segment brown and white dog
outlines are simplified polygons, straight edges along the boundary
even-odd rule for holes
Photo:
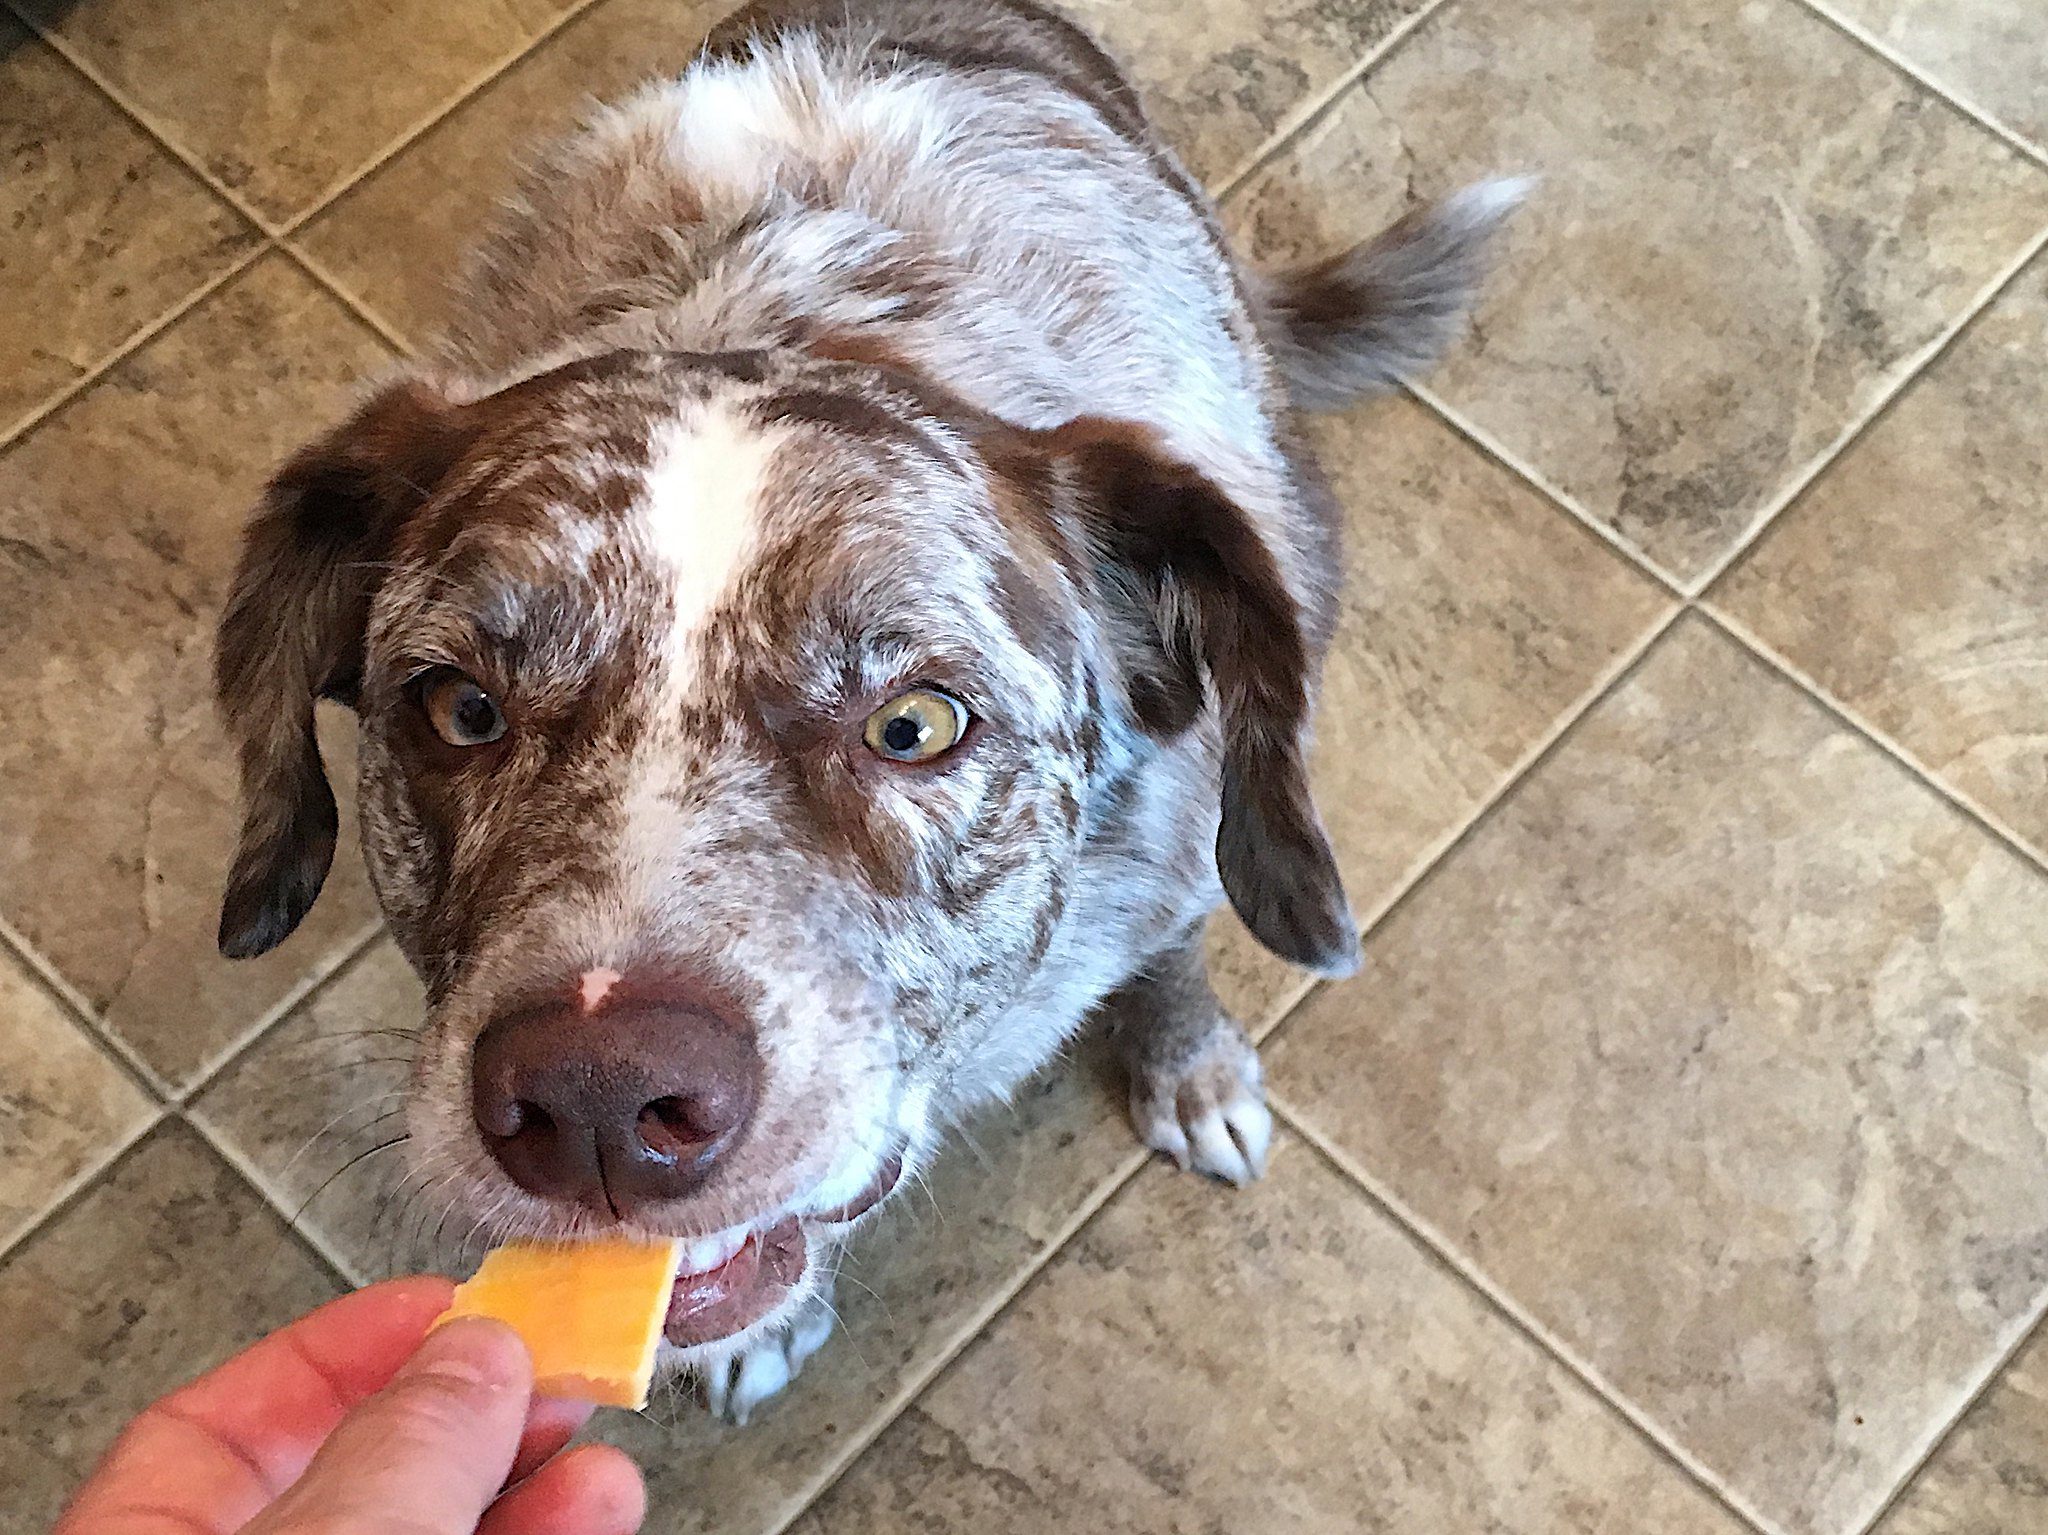
[[[1426,360],[1454,326],[1509,186],[1479,187],[1317,267],[1268,275],[1236,262],[1203,195],[1149,131],[1131,88],[1085,35],[1026,0],[776,0],[727,21],[688,70],[595,117],[540,160],[472,264],[449,337],[279,472],[253,525],[219,637],[218,687],[240,759],[247,818],[219,933],[230,956],[265,952],[301,920],[331,864],[337,816],[313,737],[315,699],[336,696],[358,710],[365,856],[391,930],[429,990],[407,1114],[414,1156],[490,1237],[629,1229],[690,1240],[668,1321],[669,1362],[701,1370],[714,1408],[737,1420],[783,1385],[830,1331],[827,1274],[853,1223],[933,1151],[948,1121],[1011,1090],[1099,1012],[1130,1072],[1132,1113],[1145,1144],[1230,1183],[1259,1173],[1270,1133],[1255,1052],[1206,983],[1200,934],[1223,897],[1278,955],[1327,975],[1353,968],[1357,937],[1304,775],[1311,697],[1335,612],[1337,516],[1290,424],[1295,406],[1338,404]]]

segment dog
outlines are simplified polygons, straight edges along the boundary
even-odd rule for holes
[[[1133,88],[1087,35],[1029,0],[766,0],[718,26],[688,70],[594,116],[535,162],[467,268],[447,336],[279,470],[252,520],[217,636],[218,698],[239,762],[245,821],[225,892],[219,946],[232,958],[264,953],[292,932],[330,868],[338,820],[313,733],[316,699],[340,699],[359,714],[362,849],[390,931],[427,988],[406,1113],[412,1154],[481,1233],[572,1238],[622,1231],[687,1239],[666,1325],[665,1368],[697,1371],[712,1409],[738,1422],[787,1383],[831,1330],[828,1273],[852,1230],[931,1155],[948,1124],[1039,1071],[1091,1016],[1110,1030],[1144,1144],[1233,1185],[1260,1173],[1271,1129],[1254,1048],[1209,988],[1200,938],[1224,899],[1275,954],[1325,976],[1353,970],[1359,939],[1306,778],[1311,704],[1337,606],[1339,515],[1295,428],[1299,409],[1339,406],[1426,363],[1454,331],[1513,187],[1475,187],[1326,262],[1262,273],[1233,256],[1210,203],[1148,127]]]

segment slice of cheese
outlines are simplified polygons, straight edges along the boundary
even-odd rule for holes
[[[607,1239],[576,1243],[511,1242],[488,1253],[473,1277],[456,1287],[452,1304],[435,1325],[462,1316],[487,1316],[505,1322],[521,1335],[532,1357],[537,1395],[579,1398],[599,1404],[637,1409],[645,1407],[656,1354],[682,1254],[682,1243]]]

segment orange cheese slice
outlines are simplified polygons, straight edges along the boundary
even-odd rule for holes
[[[682,1243],[605,1239],[575,1243],[511,1242],[488,1253],[473,1277],[457,1286],[451,1306],[435,1324],[470,1315],[493,1317],[513,1327],[525,1342],[533,1360],[536,1395],[569,1397],[638,1410],[646,1405],[655,1358],[682,1254]]]

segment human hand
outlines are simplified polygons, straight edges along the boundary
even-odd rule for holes
[[[608,1535],[632,1535],[645,1511],[638,1469],[617,1449],[591,1444],[556,1455],[589,1414],[588,1404],[532,1398],[530,1360],[514,1332],[499,1323],[469,1317],[427,1334],[451,1299],[446,1280],[416,1277],[372,1286],[323,1306],[146,1409],[127,1427],[61,1517],[55,1535]]]

